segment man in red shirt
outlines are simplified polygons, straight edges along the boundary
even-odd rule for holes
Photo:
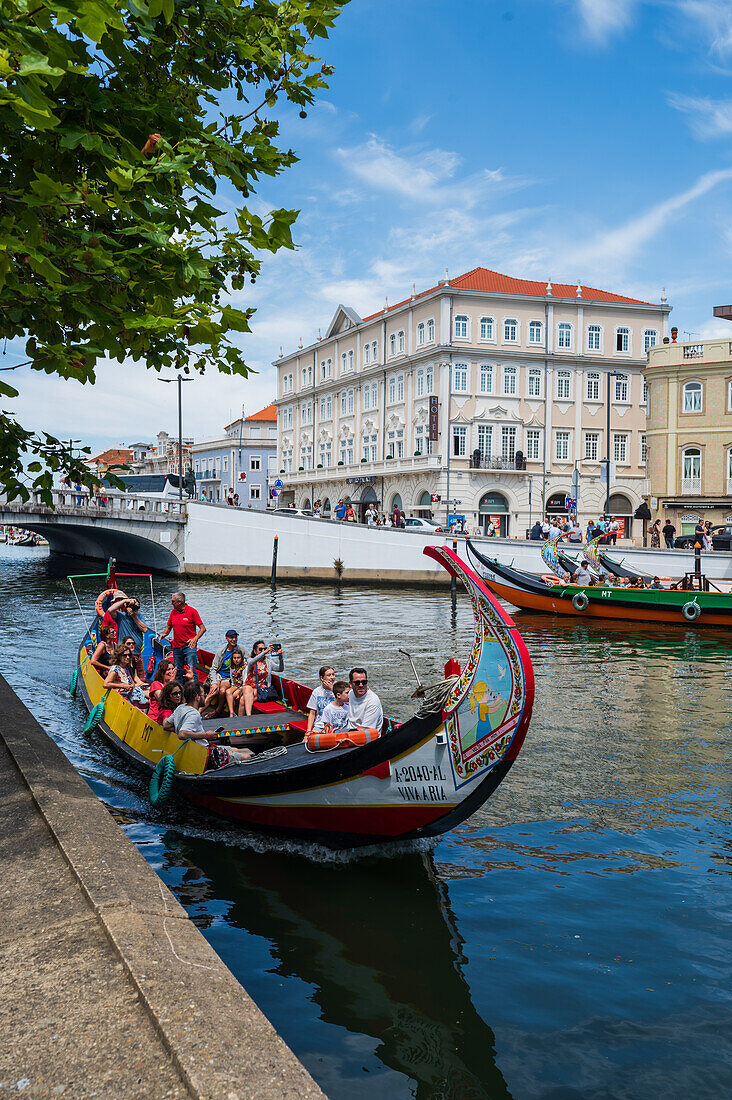
[[[184,684],[185,663],[190,666],[195,678],[197,671],[197,645],[206,630],[197,611],[187,603],[184,593],[178,592],[173,594],[171,601],[172,607],[165,629],[160,636],[161,641],[172,631],[172,651],[178,680]]]

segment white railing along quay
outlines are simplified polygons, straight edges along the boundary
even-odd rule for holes
[[[168,520],[179,523],[185,522],[187,513],[186,503],[159,497],[137,496],[111,491],[93,494],[85,489],[78,491],[68,488],[52,490],[53,508],[49,508],[38,493],[33,493],[29,501],[0,499],[0,509],[21,514],[34,513],[69,515],[86,515],[100,518],[105,515],[116,518],[155,519]]]

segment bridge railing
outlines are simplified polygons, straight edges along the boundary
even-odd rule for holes
[[[55,509],[66,509],[96,515],[107,513],[117,516],[135,514],[135,518],[142,518],[146,516],[177,516],[182,518],[186,517],[186,503],[169,499],[130,495],[109,490],[103,493],[94,494],[85,489],[62,488],[51,490]],[[34,493],[27,503],[16,501],[6,503],[4,507],[21,512],[33,511],[37,508],[46,508],[45,504],[38,493]]]

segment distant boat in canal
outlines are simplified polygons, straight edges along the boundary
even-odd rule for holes
[[[667,582],[659,588],[617,586],[610,584],[575,584],[554,573],[538,575],[504,565],[482,553],[469,539],[467,545],[468,555],[492,592],[513,606],[523,609],[570,616],[621,620],[640,623],[655,622],[687,627],[692,624],[732,628],[732,593],[709,589],[703,575],[690,574],[682,582]],[[640,574],[623,570],[603,553],[598,563],[615,577],[635,580]],[[556,568],[561,571],[572,572],[577,567],[574,561],[559,553]]]
[[[79,666],[72,677],[72,691],[78,686],[91,716],[87,725],[97,730],[130,761],[203,808],[261,831],[302,837],[336,847],[435,836],[455,827],[486,802],[514,764],[530,724],[534,690],[533,668],[518,628],[478,575],[450,548],[428,546],[423,551],[467,587],[473,610],[475,633],[472,649],[462,668],[456,660],[447,661],[444,681],[414,692],[420,700],[418,711],[402,724],[388,718],[368,743],[311,753],[303,742],[310,688],[282,675],[271,674],[279,701],[255,703],[252,717],[203,720],[213,746],[237,735],[237,747],[267,743],[263,753],[242,764],[212,768],[210,748],[198,741],[181,741],[113,690],[106,690],[90,659],[98,643],[100,619],[96,618],[79,647]],[[213,655],[199,649],[204,679]],[[114,588],[122,574],[109,574],[106,588]],[[151,656],[150,633],[145,635],[144,660]],[[222,740],[217,734],[223,723],[227,732]]]

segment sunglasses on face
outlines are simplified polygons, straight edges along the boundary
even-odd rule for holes
[[[367,679],[357,680],[355,679],[351,681],[351,682],[354,687],[357,686],[366,686],[367,682]]]

